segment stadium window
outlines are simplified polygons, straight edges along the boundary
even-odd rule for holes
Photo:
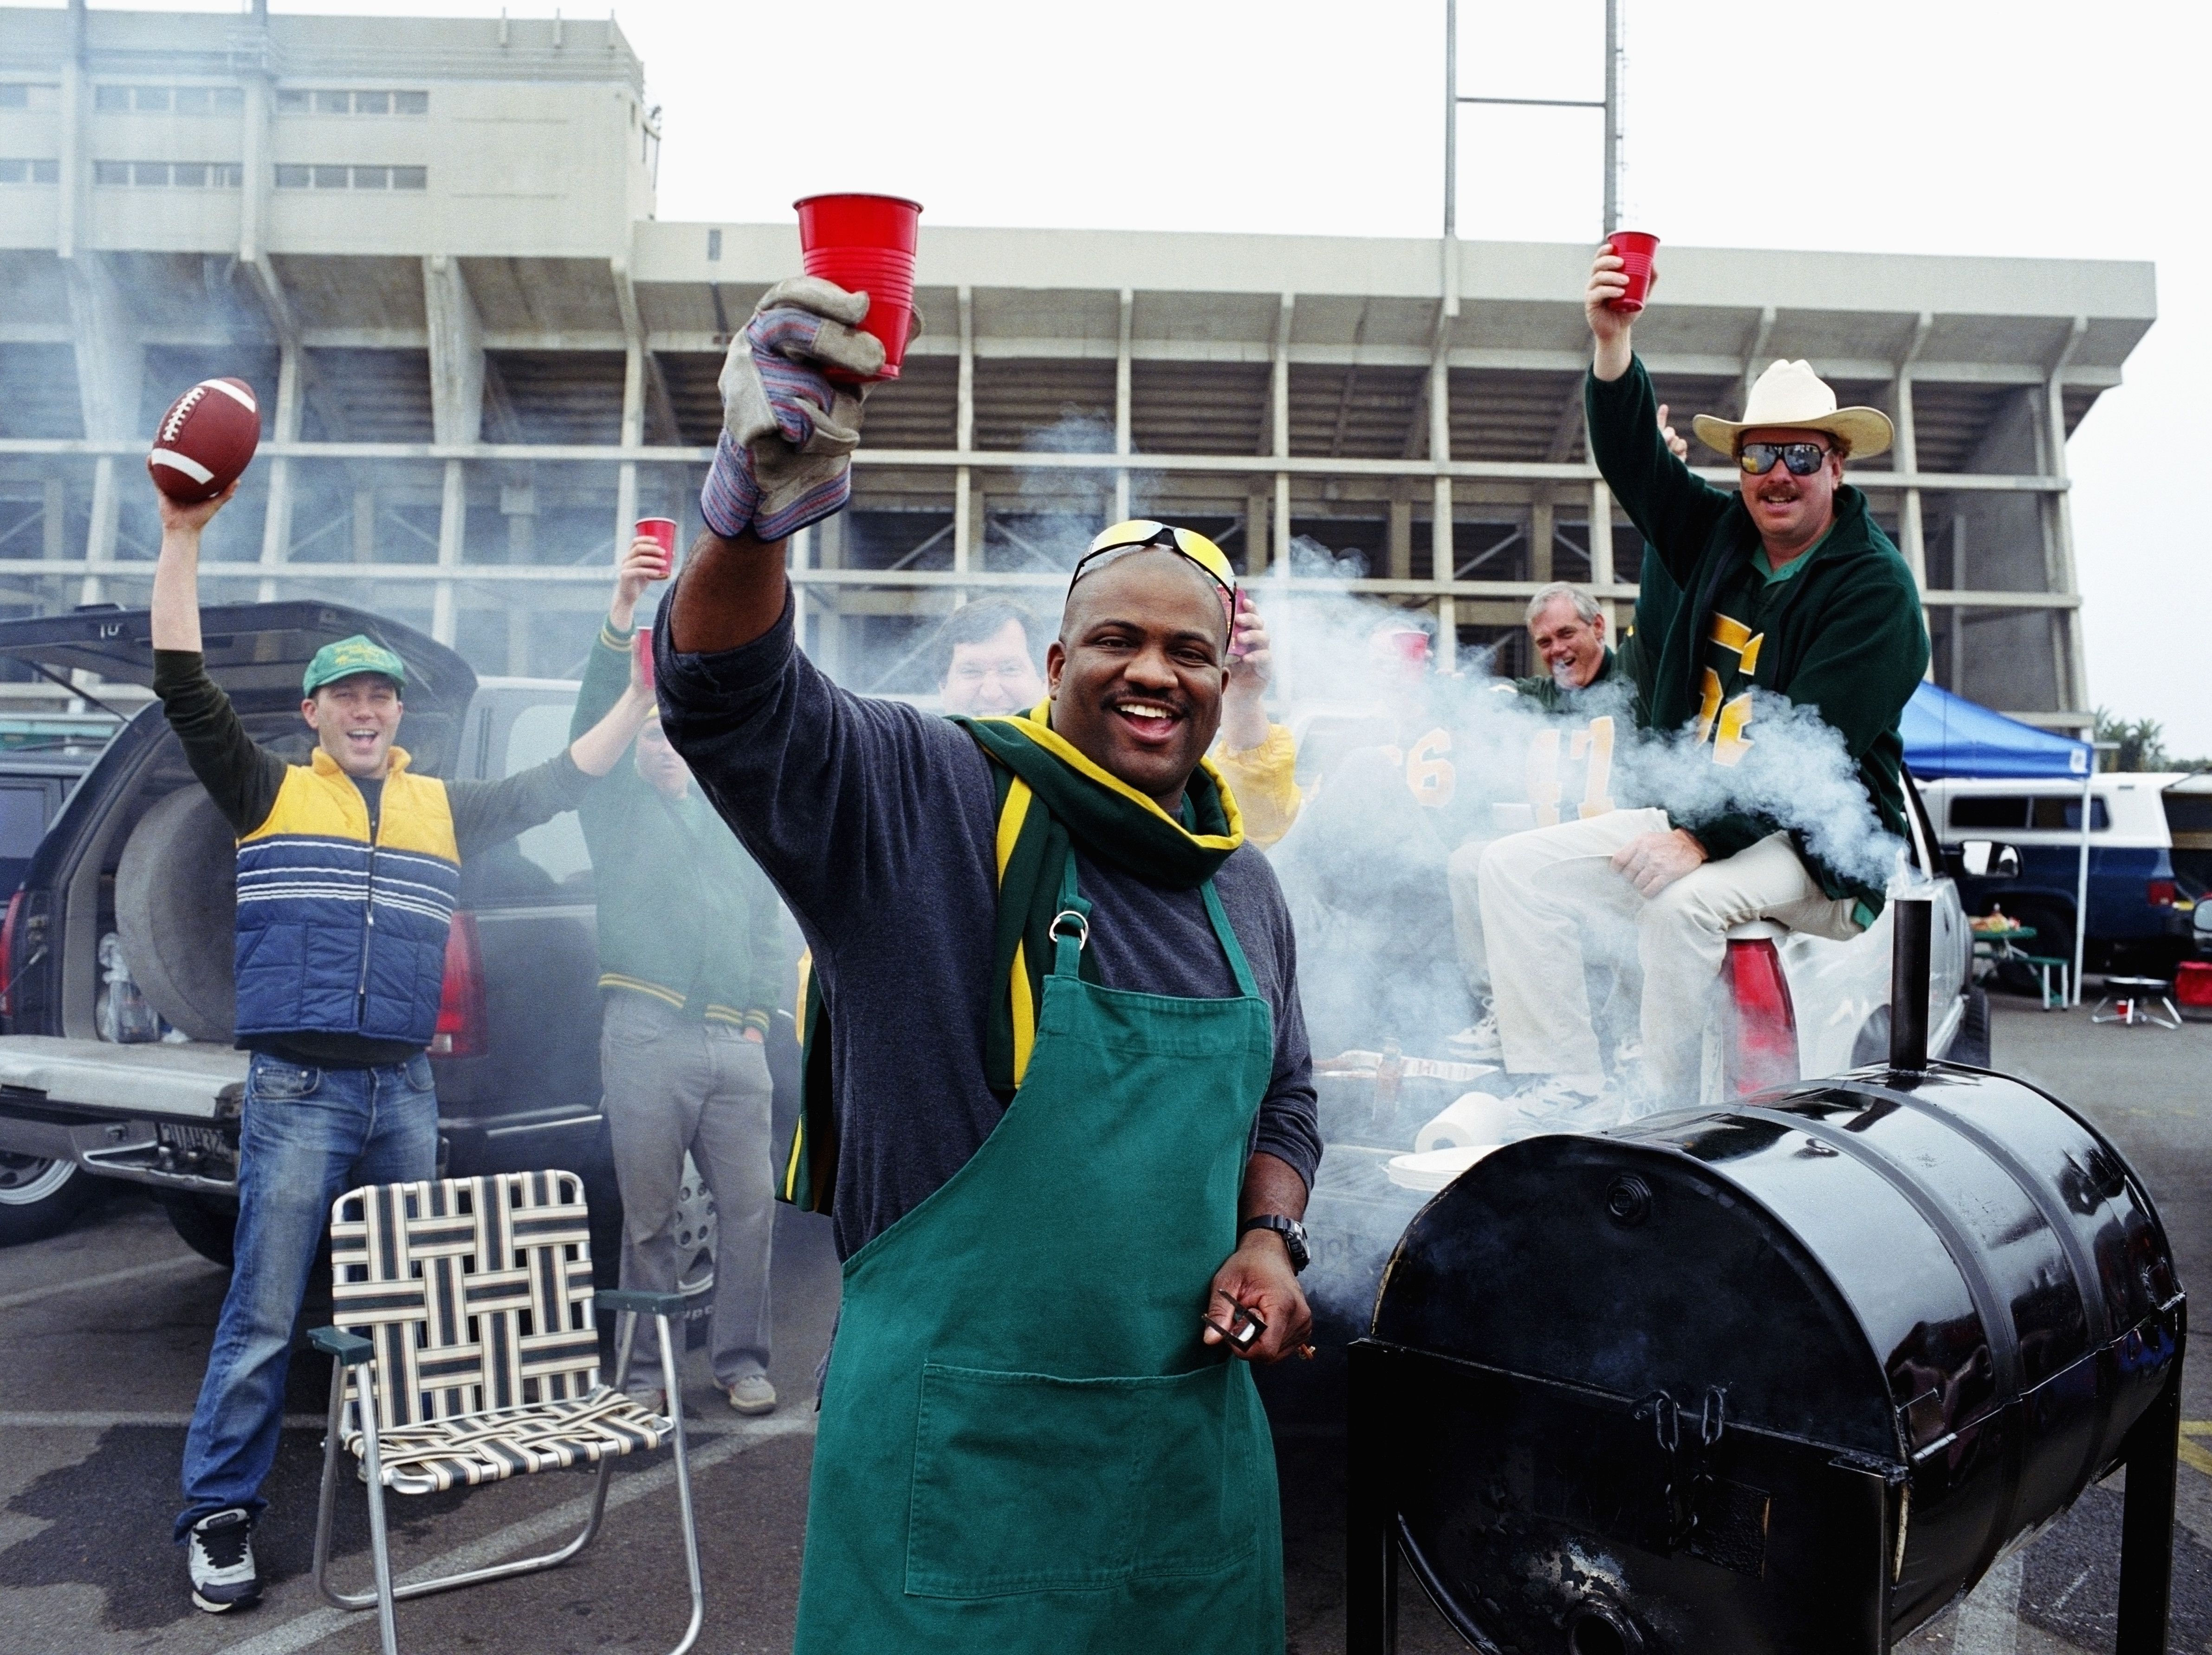
[[[392,189],[420,191],[427,189],[427,169],[422,167],[395,167],[391,169]]]
[[[310,106],[309,95],[305,90],[279,89],[276,94],[276,110],[280,113],[304,113],[308,112]]]
[[[710,228],[708,233],[707,250],[707,258],[710,261],[719,261],[722,254],[722,231],[719,228]]]
[[[176,88],[174,108],[179,114],[204,114],[210,112],[212,88],[199,87],[185,87]]]
[[[28,85],[25,83],[0,83],[0,109],[21,109],[28,107]]]
[[[143,112],[167,112],[172,106],[172,88],[165,87],[142,87],[134,88],[132,94],[132,106],[135,111]]]
[[[381,167],[357,167],[351,168],[351,187],[356,190],[384,190],[389,188],[389,168]]]
[[[311,185],[311,169],[304,165],[279,163],[275,166],[275,186],[279,189],[306,189]]]
[[[176,186],[191,188],[206,187],[209,167],[204,163],[174,163],[173,170],[173,181]]]
[[[313,110],[317,114],[349,113],[350,109],[350,94],[344,91],[319,91],[313,94]]]
[[[96,161],[94,165],[94,182],[95,185],[127,185],[131,180],[131,164],[126,162],[102,161]]]
[[[170,183],[170,163],[157,161],[139,161],[131,164],[133,185],[143,187],[165,187]]]
[[[126,111],[130,106],[130,88],[113,85],[100,85],[95,90],[95,110],[103,112]]]
[[[241,163],[228,163],[210,167],[210,184],[220,187],[243,188],[243,168]]]
[[[393,94],[393,112],[399,115],[426,115],[428,108],[428,94],[426,91],[398,91]]]
[[[58,159],[40,159],[32,161],[32,182],[35,184],[58,184],[59,180]]]
[[[18,185],[28,182],[30,179],[31,164],[27,160],[0,159],[0,185]]]
[[[319,190],[345,189],[348,185],[349,167],[342,166],[329,166],[319,165],[313,168],[313,187]]]
[[[384,115],[390,113],[391,93],[380,91],[362,91],[354,94],[354,112],[357,114]]]

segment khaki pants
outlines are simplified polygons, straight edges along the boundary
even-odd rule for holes
[[[1515,1073],[1597,1076],[1603,1072],[1585,984],[1585,950],[1599,945],[1608,921],[1632,925],[1644,983],[1640,1020],[1645,1062],[1656,1088],[1668,1098],[1693,1098],[1698,1089],[1704,1033],[1730,927],[1759,918],[1838,941],[1858,933],[1851,900],[1826,898],[1784,834],[1777,833],[1729,858],[1706,863],[1647,900],[1609,863],[1613,854],[1637,836],[1669,828],[1664,810],[1625,810],[1509,836],[1487,846],[1480,864],[1480,916],[1508,1070]]]
[[[619,1281],[625,1290],[666,1292],[678,1287],[677,1207],[684,1153],[688,1149],[715,1199],[715,1246],[709,1351],[714,1379],[724,1386],[767,1370],[770,1333],[769,1269],[773,1223],[772,1086],[763,1048],[726,1023],[701,1021],[642,993],[617,991],[607,995],[602,1041],[604,1105],[624,1209]],[[659,1389],[659,1342],[652,1319],[640,1317],[628,1385],[635,1394]]]

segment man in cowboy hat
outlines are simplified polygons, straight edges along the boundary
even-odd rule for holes
[[[1638,722],[1656,733],[1686,732],[1721,767],[1738,766],[1753,750],[1762,696],[1809,706],[1839,737],[1879,825],[1900,838],[1905,833],[1899,719],[1929,658],[1917,588],[1907,564],[1873,518],[1863,494],[1844,482],[1844,460],[1887,450],[1892,427],[1878,409],[1842,407],[1806,361],[1775,361],[1752,386],[1741,421],[1698,416],[1698,439],[1737,462],[1739,489],[1732,494],[1700,481],[1664,440],[1651,380],[1631,349],[1631,316],[1611,308],[1626,285],[1618,256],[1601,248],[1584,295],[1596,353],[1584,392],[1593,458],[1649,546],[1638,607]],[[1615,1113],[1591,1027],[1581,952],[1594,909],[1633,920],[1644,985],[1640,1018],[1648,1085],[1663,1100],[1695,1094],[1707,1007],[1732,925],[1763,918],[1836,940],[1856,935],[1880,912],[1885,892],[1863,869],[1838,870],[1807,852],[1798,824],[1723,806],[1672,817],[1664,809],[1625,810],[1507,838],[1491,846],[1480,868],[1482,912],[1508,1070],[1528,1078],[1528,1112]]]
[[[772,288],[730,352],[725,431],[702,500],[706,523],[653,635],[664,724],[706,794],[787,899],[813,953],[805,1008],[804,1129],[784,1171],[789,1197],[830,1215],[844,1270],[840,1323],[822,1391],[795,1642],[799,1652],[1194,1647],[1256,1655],[1283,1649],[1282,1562],[1272,1448],[1247,1363],[1298,1349],[1311,1322],[1295,1275],[1306,1258],[1301,1218],[1320,1149],[1290,924],[1279,888],[1205,754],[1222,717],[1235,575],[1219,549],[1189,530],[1141,520],[1108,529],[1074,570],[1039,706],[1028,714],[945,719],[836,687],[796,647],[783,538],[845,505],[861,404],[823,369],[867,379],[881,368],[881,347],[857,328],[867,300],[809,277]]]

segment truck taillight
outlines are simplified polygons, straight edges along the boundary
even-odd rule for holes
[[[428,1055],[442,1058],[481,1057],[488,1048],[482,958],[476,920],[472,913],[462,910],[454,913],[446,944],[441,1005]]]
[[[1778,949],[1772,940],[1762,937],[1732,940],[1728,946],[1727,973],[1733,1009],[1735,1090],[1742,1096],[1800,1079],[1800,1062],[1792,1001]]]
[[[2176,903],[2178,893],[2176,882],[2172,880],[2155,879],[2148,882],[2146,892],[2147,901],[2150,906],[2172,907]]]
[[[14,1008],[15,967],[24,894],[20,888],[10,897],[7,905],[4,921],[0,921],[0,1015],[12,1015]]]

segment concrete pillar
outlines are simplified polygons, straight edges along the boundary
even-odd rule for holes
[[[2085,711],[2090,706],[2080,610],[2054,609],[2050,611],[2055,676],[2063,710]],[[2063,386],[2064,371],[2087,331],[2087,317],[2075,316],[2068,339],[2045,383],[2047,474],[2062,481],[2069,477]],[[2074,594],[2079,591],[2071,518],[2069,492],[2045,496],[2047,587],[2053,593]]]
[[[473,445],[480,440],[485,379],[482,325],[458,258],[434,253],[422,259],[434,421],[434,441],[441,446]],[[465,466],[459,459],[447,459],[444,468],[437,562],[441,570],[458,569],[464,558],[467,504]],[[457,589],[452,579],[440,579],[434,591],[432,634],[438,642],[453,644],[457,621]]]
[[[51,476],[43,480],[42,529],[42,557],[49,562],[59,562],[70,557],[67,539],[67,487],[62,477]],[[60,607],[62,581],[42,579],[37,583],[41,607]]]
[[[260,561],[264,568],[280,568],[288,562],[293,517],[292,461],[280,455],[270,462],[270,479]],[[276,405],[273,424],[275,440],[282,443],[299,440],[302,394],[301,350],[296,343],[287,343],[281,347]],[[272,602],[279,596],[279,583],[272,577],[264,577],[258,585],[258,602]]]
[[[642,445],[645,417],[645,354],[640,343],[634,340],[627,346],[620,441],[624,448],[635,448]],[[639,476],[636,461],[625,459],[618,467],[614,532],[614,561],[618,562],[633,534],[639,512]]]
[[[507,524],[507,561],[512,565],[526,565],[534,561],[536,502],[534,486],[503,488],[501,492],[501,509]],[[513,676],[529,676],[534,607],[519,601],[519,593],[505,603],[507,622],[507,671]]]
[[[1133,291],[1125,287],[1120,292],[1119,323],[1115,388],[1115,454],[1128,457],[1132,451],[1132,330]],[[1119,523],[1131,515],[1129,472],[1124,467],[1115,472],[1114,520]]]
[[[1389,500],[1387,538],[1387,570],[1389,578],[1401,580],[1412,579],[1412,538],[1413,500],[1401,490]]]
[[[100,254],[83,251],[69,258],[63,265],[70,306],[82,420],[86,438],[95,441],[124,442],[137,438],[144,355],[132,312]],[[97,458],[85,557],[96,567],[112,561],[114,553],[122,482],[114,455]],[[97,571],[87,573],[78,602],[100,603],[104,591],[102,577]]]
[[[1255,579],[1265,574],[1267,571],[1271,542],[1269,525],[1271,508],[1269,494],[1256,480],[1246,499],[1245,518],[1245,575]]]
[[[956,399],[956,448],[963,454],[972,451],[975,409],[974,386],[974,341],[972,288],[963,283],[957,289],[959,348]],[[971,469],[964,466],[957,469],[955,478],[953,551],[953,568],[964,573],[980,566],[983,522]],[[956,600],[965,602],[964,591]]]
[[[1589,532],[1592,585],[1601,591],[1615,583],[1613,541],[1613,499],[1606,484],[1601,480],[1591,484]],[[1601,600],[1607,621],[1607,635],[1617,641],[1620,634],[1618,603],[1608,597]]]
[[[1540,584],[1547,584],[1554,579],[1554,505],[1548,494],[1540,487],[1530,509],[1529,579]]]
[[[374,488],[367,486],[357,486],[353,494],[350,541],[352,560],[357,563],[365,564],[375,561],[377,503]]]
[[[1456,568],[1454,530],[1454,495],[1451,478],[1439,471],[1432,482],[1431,579],[1444,583],[1455,579]],[[1429,373],[1430,458],[1440,466],[1450,461],[1451,449],[1448,346],[1440,334]],[[1440,623],[1446,606],[1439,603]]]

